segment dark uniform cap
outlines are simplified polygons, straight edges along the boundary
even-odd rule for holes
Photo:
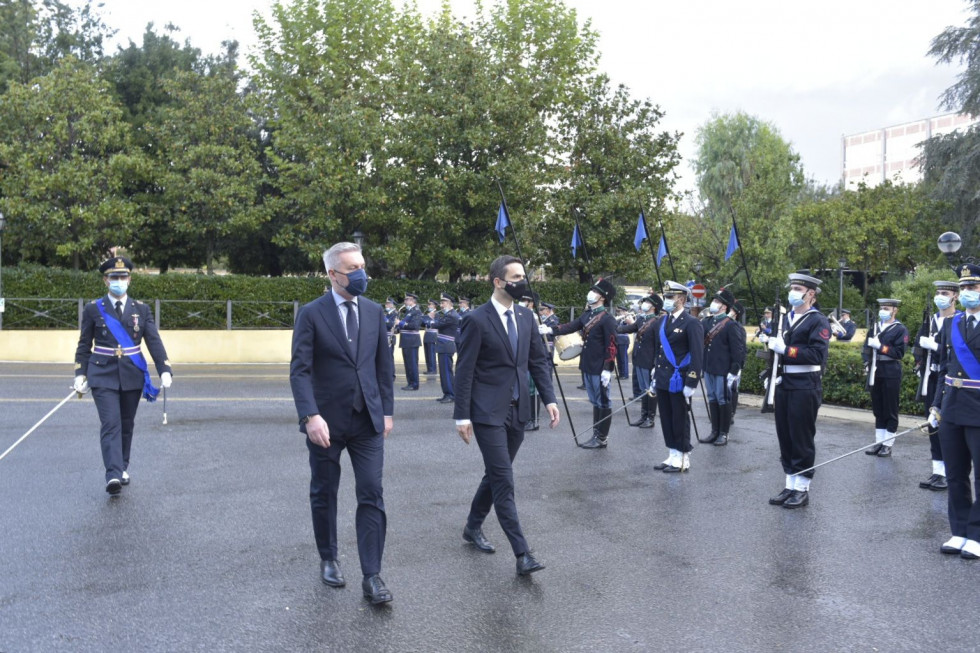
[[[815,290],[819,293],[820,289],[819,287],[822,282],[820,279],[807,275],[799,273],[788,274],[788,280],[787,287],[794,284],[802,285],[807,288]]]
[[[960,286],[980,283],[980,266],[968,263],[964,263],[959,270],[959,284]]]
[[[664,282],[663,291],[664,296],[684,294],[689,300],[691,297],[691,292],[689,288],[683,284],[673,281],[669,281]]]
[[[469,303],[470,301],[469,297],[461,296],[457,300],[461,303],[466,302],[464,303]]]
[[[117,256],[109,259],[102,263],[99,268],[100,272],[107,276],[129,276],[133,268],[133,263],[127,257]]]
[[[555,309],[554,305],[546,302],[542,302],[540,305],[541,308],[547,308],[553,311]]]
[[[768,306],[767,305],[764,309],[764,313],[772,313],[772,307]]]
[[[641,299],[641,303],[646,302],[652,304],[654,308],[654,312],[659,312],[663,307],[663,299],[655,293]]]
[[[958,282],[954,281],[937,280],[933,282],[933,284],[937,290],[946,290],[954,292],[958,292],[959,290]]]
[[[451,294],[447,293],[442,293],[440,296],[440,300],[447,300],[451,303],[452,303],[456,300],[454,298]]]
[[[629,311],[629,307],[624,304],[621,304],[616,306],[616,310],[621,311],[627,312]]]
[[[615,286],[608,280],[601,278],[590,288],[600,294],[606,301],[607,307],[614,300],[616,293]]]
[[[740,301],[736,300],[733,307],[735,311],[737,318],[741,318],[744,314],[745,310],[745,307]]]
[[[889,298],[878,298],[877,303],[882,307],[897,307],[901,305],[901,300],[897,299]]]
[[[730,290],[723,288],[717,292],[714,298],[729,308],[729,311],[734,305],[736,300]]]
[[[429,305],[436,306],[438,305],[438,303],[435,299],[431,299],[431,298],[427,300],[427,304]]]
[[[841,314],[843,315],[844,314],[850,315],[852,314],[850,309],[845,308],[841,310]]]
[[[392,297],[390,297],[390,296],[386,298],[385,303],[397,304],[396,300]]]
[[[418,301],[419,298],[417,294],[412,292],[405,293],[405,295],[406,299],[410,297]]]

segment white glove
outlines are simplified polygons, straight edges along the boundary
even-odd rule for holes
[[[876,350],[880,350],[882,346],[879,337],[870,337],[867,342],[868,346]]]
[[[161,386],[164,388],[170,388],[172,384],[172,374],[169,372],[163,372],[161,375]]]
[[[761,344],[766,344],[769,340],[769,336],[765,334],[760,334],[758,337],[759,342],[763,343]]]
[[[933,351],[938,351],[939,346],[934,337],[922,336],[919,339],[919,346],[924,349],[927,349]]]
[[[552,335],[553,331],[552,327],[542,324],[538,324],[538,330],[540,335]]]
[[[938,428],[941,417],[940,413],[935,407],[931,407],[928,420],[929,425],[933,428]]]
[[[733,374],[729,373],[726,378],[727,378],[727,382],[729,386],[734,386],[736,382],[737,382],[739,377],[737,374]]]
[[[685,399],[690,399],[693,395],[696,388],[688,386],[685,385],[682,392]]]
[[[608,387],[612,375],[611,371],[607,370],[603,370],[600,375],[601,383],[603,387]]]
[[[86,375],[79,375],[75,377],[73,385],[74,390],[78,393],[83,394],[87,393],[89,390],[89,386]]]
[[[783,355],[786,351],[786,346],[781,336],[776,336],[769,339],[768,344],[769,349],[774,351],[778,354]]]

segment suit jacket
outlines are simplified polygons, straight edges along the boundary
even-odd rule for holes
[[[510,406],[514,381],[518,381],[518,417],[524,423],[531,415],[528,381],[529,372],[545,405],[556,402],[551,379],[551,367],[546,348],[537,328],[537,323],[532,311],[516,304],[513,305],[518,333],[518,352],[515,358],[504,326],[492,302],[487,302],[469,313],[462,319],[455,380],[455,402],[454,419],[468,419],[475,423],[499,426],[504,425]]]
[[[946,375],[954,379],[969,379],[952,346],[951,335],[954,320],[948,317],[943,323],[939,338],[939,383],[936,390],[933,405],[941,410],[942,419],[950,423],[965,426],[980,426],[980,390],[968,388],[956,388],[945,384]],[[969,350],[980,359],[980,327],[976,327],[971,335],[967,335],[966,322],[969,314],[964,313],[960,318],[958,329]]]
[[[93,346],[116,348],[119,343],[108,328],[96,303],[101,303],[108,314],[115,315],[115,308],[106,295],[86,305],[83,310],[80,336],[75,355],[75,375],[86,375],[91,388],[109,388],[129,391],[143,389],[145,377],[128,356],[117,357],[113,355],[93,353]],[[136,346],[145,342],[158,373],[172,372],[166,351],[161,339],[150,307],[129,297],[121,322]]]
[[[316,413],[325,419],[331,432],[347,433],[350,429],[355,393],[355,384],[359,384],[365,404],[377,432],[383,432],[385,415],[393,416],[393,397],[394,361],[388,345],[382,306],[362,296],[358,298],[359,321],[357,359],[353,357],[332,291],[328,291],[323,296],[303,306],[298,313],[293,333],[290,372],[290,384],[299,419]],[[305,424],[299,428],[305,433]]]

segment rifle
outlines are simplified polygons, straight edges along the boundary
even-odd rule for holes
[[[765,385],[765,392],[761,412],[766,413],[774,412],[774,401],[776,381],[779,374],[780,356],[774,350],[770,350],[769,367],[765,373],[766,380]],[[780,337],[783,331],[783,315],[782,308],[779,303],[779,292],[777,289],[776,300],[773,306],[774,322],[772,323],[770,339]]]
[[[919,388],[918,397],[923,398],[932,399],[928,395],[928,389],[931,372],[931,350],[922,350],[918,345],[918,337],[914,348],[918,348],[920,352],[925,354],[922,365],[921,372],[921,376],[922,382]],[[930,311],[927,305],[923,311],[922,323],[919,332],[931,336],[931,329]]]
[[[868,347],[871,351],[871,359],[866,385],[867,389],[871,390],[874,385],[874,381],[877,367],[877,359],[878,350]],[[876,320],[873,336],[871,337],[876,337],[880,336],[881,330],[881,322]]]

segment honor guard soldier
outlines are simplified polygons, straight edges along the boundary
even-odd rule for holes
[[[656,397],[648,394],[652,380],[652,374],[658,347],[658,317],[664,301],[655,294],[643,298],[640,303],[639,314],[634,322],[618,325],[619,333],[635,333],[632,352],[633,362],[634,398],[642,395],[641,404],[641,416],[636,425],[640,428],[653,428],[656,415]]]
[[[856,332],[857,327],[851,318],[851,311],[848,309],[842,309],[839,321],[840,328],[833,328],[834,337],[840,342],[851,342]]]
[[[868,382],[875,419],[875,430],[876,446],[866,450],[864,454],[881,457],[890,457],[895,434],[898,428],[899,408],[899,398],[903,370],[902,362],[909,340],[908,329],[895,318],[901,300],[883,298],[877,300],[879,305],[878,321],[873,334],[869,333],[862,353],[868,372]]]
[[[940,549],[945,554],[959,554],[966,559],[980,558],[980,488],[977,476],[980,472],[980,325],[980,265],[964,264],[959,269],[959,301],[965,310],[944,321],[940,337],[939,375],[942,380],[937,389],[930,418],[930,425],[938,428],[948,487],[948,513],[952,536]],[[971,467],[973,478],[971,489]]]
[[[737,322],[728,315],[735,304],[735,298],[728,289],[723,288],[716,294],[708,308],[708,317],[703,319],[702,326],[705,333],[704,338],[703,369],[705,386],[707,391],[711,431],[708,441],[718,446],[726,446],[731,422],[732,388],[736,383],[745,359],[745,341],[744,334]]]
[[[589,400],[593,407],[593,419],[594,429],[592,438],[581,446],[588,449],[606,448],[611,422],[611,407],[609,393],[609,384],[614,371],[616,353],[616,321],[607,308],[615,298],[616,290],[612,283],[600,278],[588,291],[586,300],[589,309],[577,320],[554,327],[539,325],[539,332],[545,335],[564,335],[578,331],[582,332],[583,348],[580,357],[579,368],[582,372]]]
[[[917,371],[920,379],[917,385],[916,397],[925,404],[927,418],[935,396],[938,385],[941,381],[939,374],[939,335],[946,320],[957,314],[956,303],[959,297],[959,287],[957,282],[943,281],[933,281],[936,290],[932,301],[939,311],[929,317],[927,313],[918,333],[916,341],[918,346],[913,348]],[[930,442],[932,475],[918,484],[921,488],[937,491],[947,490],[946,472],[937,428],[930,425],[928,433]]]
[[[438,303],[433,299],[427,300],[427,311],[423,318],[423,324],[424,331],[423,340],[424,360],[426,369],[425,375],[433,375],[437,373],[436,344],[438,340],[438,331],[433,324],[434,318],[438,310]]]
[[[663,309],[666,314],[657,323],[659,348],[654,367],[653,378],[660,414],[660,420],[665,444],[669,452],[668,458],[653,468],[668,473],[687,472],[690,466],[689,453],[692,448],[690,435],[689,400],[699,383],[703,361],[703,331],[700,321],[688,312],[687,308],[692,299],[689,287],[674,281],[666,281],[663,287]]]
[[[809,501],[808,493],[813,471],[799,473],[813,466],[815,461],[815,439],[817,414],[822,401],[822,374],[826,364],[831,334],[828,320],[815,306],[821,280],[807,275],[794,273],[789,275],[789,290],[788,299],[791,309],[783,319],[783,326],[778,336],[767,337],[765,341],[769,349],[779,356],[774,401],[776,431],[780,449],[780,458],[786,478],[785,490],[768,500],[770,504],[792,509],[807,505]]]
[[[443,396],[437,400],[441,403],[455,403],[453,367],[453,358],[456,353],[456,337],[459,331],[460,317],[453,308],[453,296],[447,293],[442,293],[440,297],[440,310],[432,319],[432,324],[438,332],[436,347],[438,356],[440,380]]]
[[[399,336],[399,343],[402,353],[407,385],[400,389],[408,391],[417,391],[419,387],[418,351],[421,344],[420,329],[422,325],[423,316],[417,304],[418,300],[418,295],[414,293],[406,293],[404,302],[405,308],[405,314],[398,324]]]
[[[386,329],[388,334],[388,342],[392,355],[394,354],[395,344],[395,329],[397,325],[398,319],[396,307],[397,303],[393,297],[387,297],[384,306],[384,313]]]
[[[75,357],[75,391],[84,393],[91,389],[101,422],[100,435],[102,455],[105,468],[106,491],[111,495],[118,495],[123,485],[128,485],[130,480],[128,472],[135,417],[141,396],[153,402],[160,391],[151,384],[149,370],[140,345],[144,341],[155,364],[163,388],[171,387],[172,369],[149,306],[127,297],[133,264],[127,257],[116,256],[106,261],[99,267],[109,294],[86,305],[82,314],[80,335]]]
[[[617,358],[616,360],[617,370],[621,379],[629,379],[629,361],[630,339],[629,334],[621,332],[617,328],[617,335],[616,339],[617,349]],[[624,325],[629,314],[628,306],[620,305],[616,307],[616,314],[617,326]]]
[[[744,368],[747,354],[747,346],[742,348],[742,357],[739,363],[739,371],[735,380],[730,386],[730,428],[734,423],[734,416],[737,411],[739,390],[741,376],[741,372]],[[745,307],[740,301],[736,300],[732,310],[729,311],[729,317],[733,320],[735,325],[740,331],[741,342],[745,343],[747,334],[742,322],[745,311]]]

